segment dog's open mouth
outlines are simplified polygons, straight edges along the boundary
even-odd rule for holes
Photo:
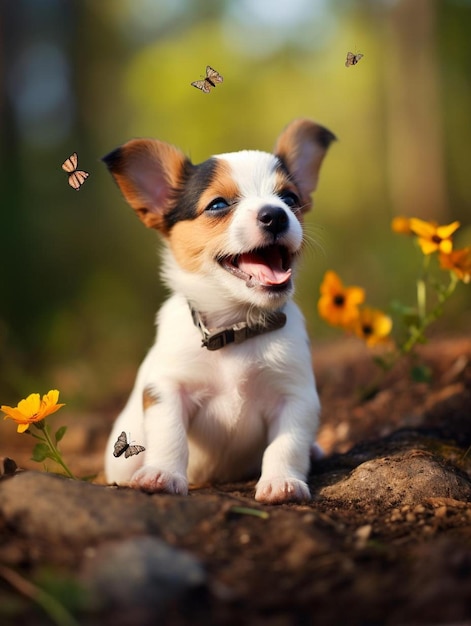
[[[286,288],[290,283],[292,272],[291,265],[292,259],[292,255],[286,247],[277,245],[272,245],[236,255],[228,256],[219,259],[220,265],[235,276],[245,281],[248,287],[255,287],[260,286],[265,288],[278,289]]]

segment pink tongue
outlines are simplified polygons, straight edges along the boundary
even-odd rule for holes
[[[292,271],[283,269],[280,251],[276,248],[265,250],[263,254],[254,252],[240,255],[238,262],[239,269],[250,276],[263,285],[281,285],[289,281]]]

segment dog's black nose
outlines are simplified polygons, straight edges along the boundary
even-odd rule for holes
[[[257,220],[259,224],[264,230],[276,235],[280,234],[287,230],[289,222],[288,216],[286,212],[283,208],[275,206],[265,206],[258,211]]]

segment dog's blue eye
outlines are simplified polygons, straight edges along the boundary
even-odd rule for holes
[[[211,211],[215,212],[222,211],[228,208],[229,207],[229,203],[223,198],[218,198],[214,200],[206,207],[206,211]]]
[[[295,193],[288,191],[283,193],[279,195],[281,199],[288,207],[293,208],[299,207],[300,202],[298,197]]]

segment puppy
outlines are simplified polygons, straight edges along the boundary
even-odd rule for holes
[[[310,493],[306,483],[311,449],[318,424],[319,404],[312,367],[310,348],[302,314],[292,300],[294,271],[303,245],[303,216],[311,207],[310,194],[316,188],[320,166],[334,135],[330,131],[304,118],[290,123],[278,138],[273,154],[251,150],[214,156],[195,166],[181,151],[165,142],[149,139],[133,139],[103,158],[128,203],[147,227],[158,230],[165,242],[161,275],[172,293],[157,315],[157,339],[141,366],[130,399],[112,429],[104,460],[107,481],[154,493],[188,494],[188,484],[233,481],[258,476],[255,499],[266,504],[308,500]],[[129,458],[113,456],[114,443],[123,431],[146,450]]]

